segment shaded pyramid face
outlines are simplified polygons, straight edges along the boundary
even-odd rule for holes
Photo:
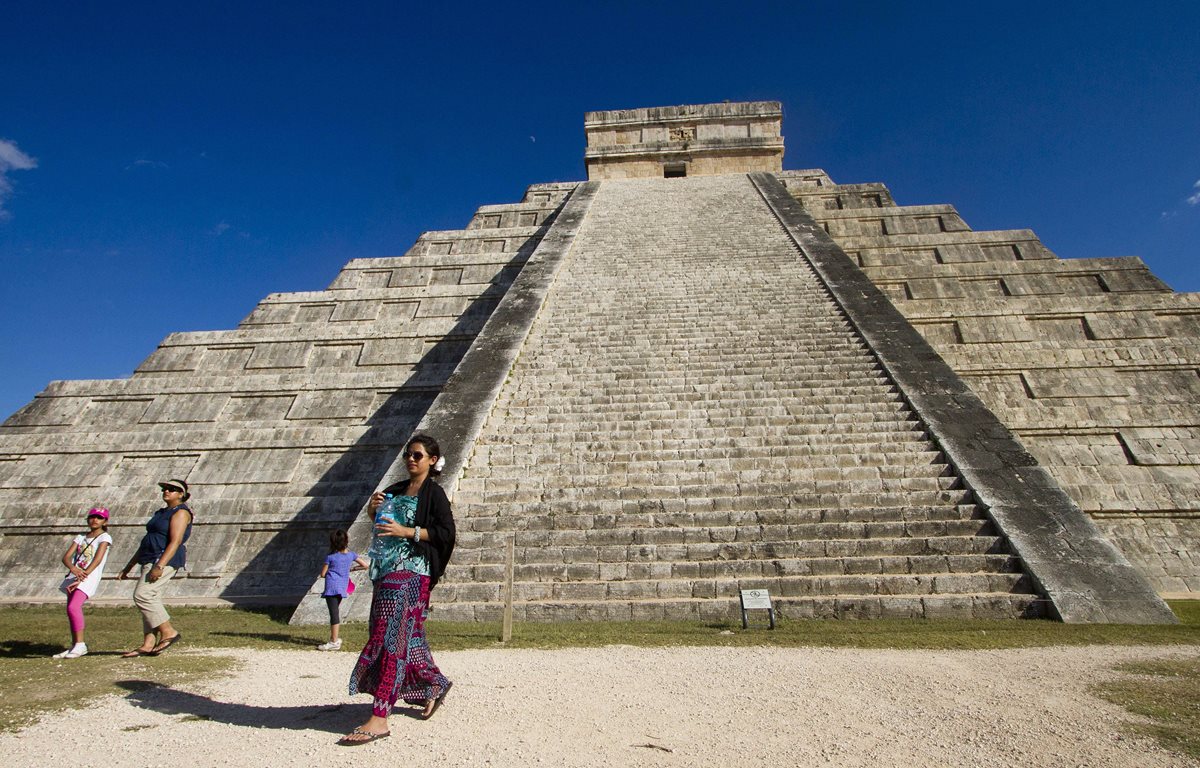
[[[114,560],[123,564],[136,550],[146,520],[160,502],[156,481],[179,476],[191,484],[197,526],[188,546],[188,569],[171,588],[176,599],[293,605],[303,596],[327,550],[330,530],[348,527],[375,486],[529,256],[571,185],[535,185],[520,204],[482,207],[465,230],[425,233],[404,257],[358,259],[348,263],[325,291],[268,295],[235,330],[172,334],[127,380],[55,382],[0,427],[0,552],[7,595],[29,599],[55,598],[60,558],[85,509],[100,503],[113,511]],[[130,584],[108,581],[97,599],[127,600]]]
[[[515,611],[519,619],[735,618],[740,589],[767,588],[781,611],[790,616],[1061,616],[1069,620],[1158,621],[1171,618],[1154,590],[1195,589],[1195,566],[1177,552],[1196,552],[1197,530],[1186,526],[1197,483],[1187,424],[1196,424],[1196,397],[1179,371],[1130,370],[1130,348],[1196,361],[1193,301],[1167,290],[1135,260],[1059,261],[1028,232],[973,233],[948,206],[896,207],[882,185],[836,185],[821,171],[782,171],[778,104],[754,103],[588,114],[590,183],[531,186],[522,204],[482,207],[465,231],[426,233],[403,259],[356,259],[324,292],[270,295],[236,331],[173,335],[129,381],[56,383],[0,428],[0,527],[32,535],[0,539],[8,594],[51,598],[57,558],[79,511],[99,500],[120,513],[116,557],[127,558],[155,501],[154,481],[180,475],[193,482],[198,519],[179,598],[295,604],[309,588],[333,527],[351,527],[353,549],[365,550],[369,526],[360,509],[369,491],[404,475],[395,458],[406,437],[418,428],[438,436],[451,462],[443,481],[453,495],[461,535],[453,563],[434,595],[438,618],[491,619],[499,617],[506,540],[515,536]],[[1138,516],[1148,509],[1173,530],[1168,544]],[[309,591],[296,620],[324,620]],[[350,616],[366,616],[368,588],[345,606]]]

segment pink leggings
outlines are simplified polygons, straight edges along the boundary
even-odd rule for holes
[[[84,616],[82,608],[84,603],[89,596],[80,589],[76,589],[69,594],[67,605],[67,612],[71,633],[82,633],[85,625]]]

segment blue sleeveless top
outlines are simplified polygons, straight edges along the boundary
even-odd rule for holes
[[[183,536],[183,540],[168,565],[177,569],[184,567],[186,563],[186,542],[190,536],[194,516],[187,504],[181,504],[175,507],[160,509],[154,513],[146,525],[146,534],[141,541],[137,555],[137,563],[144,564],[155,562],[166,550],[169,540],[170,519],[178,509],[187,510],[190,518]]]

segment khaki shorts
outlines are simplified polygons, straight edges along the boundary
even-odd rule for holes
[[[153,563],[141,565],[141,573],[133,594],[134,602],[142,613],[144,633],[149,635],[156,628],[169,621],[170,617],[165,608],[162,601],[165,594],[167,585],[176,572],[175,568],[169,566],[163,567],[161,577],[155,582],[148,582],[147,578],[153,568]]]

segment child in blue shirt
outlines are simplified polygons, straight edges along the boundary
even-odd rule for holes
[[[318,646],[319,651],[339,651],[342,644],[339,637],[340,623],[340,601],[354,590],[349,576],[352,571],[365,569],[369,566],[366,559],[348,549],[348,534],[344,529],[337,529],[330,534],[330,553],[326,558],[320,576],[325,579],[325,587],[322,594],[327,603],[330,619],[330,640]]]

